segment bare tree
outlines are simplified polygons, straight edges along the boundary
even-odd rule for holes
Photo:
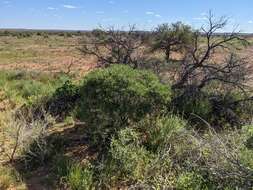
[[[80,51],[85,55],[91,55],[96,57],[98,61],[98,67],[105,67],[112,64],[127,64],[137,69],[139,61],[138,54],[142,46],[143,42],[137,32],[134,26],[130,26],[129,30],[127,31],[115,30],[114,28],[110,28],[107,30],[102,29],[93,31],[92,37],[81,42],[82,48],[81,46]]]
[[[222,31],[228,23],[228,19],[225,17],[221,17],[220,19],[216,20],[213,14],[210,12],[207,18],[208,22],[206,27],[202,27],[200,31],[195,33],[193,37],[193,41],[192,46],[188,46],[187,54],[183,60],[181,66],[181,71],[178,82],[174,86],[173,84],[173,89],[181,89],[194,86],[199,89],[203,88],[210,83],[214,81],[218,81],[218,82],[243,89],[244,83],[247,79],[247,75],[249,72],[247,67],[248,65],[246,59],[242,59],[237,56],[233,53],[233,49],[238,46],[238,42],[244,45],[248,42],[242,38],[234,31],[231,33],[217,33]],[[218,64],[218,60],[214,60],[214,56],[218,52],[227,55],[227,59]]]

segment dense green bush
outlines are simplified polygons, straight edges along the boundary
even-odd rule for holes
[[[128,128],[120,130],[113,138],[110,144],[110,148],[107,154],[104,154],[103,159],[98,161],[98,165],[94,167],[96,172],[94,179],[98,187],[119,187],[126,186],[135,189],[227,189],[234,189],[238,188],[247,189],[253,184],[253,159],[253,151],[247,148],[244,144],[250,135],[250,127],[245,127],[242,131],[234,132],[226,132],[218,134],[211,130],[203,134],[197,133],[194,130],[186,128],[186,122],[175,116],[167,116],[165,117],[148,117]]]
[[[210,116],[212,112],[212,105],[207,96],[204,94],[200,92],[189,93],[185,93],[181,95],[180,93],[174,92],[173,109],[175,112],[179,113],[188,119],[190,118],[194,118],[194,115],[200,116],[201,118],[206,119],[210,119]]]
[[[181,115],[197,128],[206,129],[207,126],[206,123],[209,123],[209,125],[216,129],[237,128],[247,124],[251,123],[252,119],[253,109],[253,101],[251,101],[248,95],[237,90],[222,94],[221,92],[213,92],[209,89],[203,92],[196,90],[195,91],[191,89],[190,92],[186,92],[182,94],[180,91],[174,91],[172,103],[172,110],[176,113]]]
[[[99,69],[89,74],[85,77],[84,82],[80,90],[81,97],[80,102],[80,106],[78,110],[78,118],[86,122],[90,129],[92,140],[95,144],[104,144],[109,137],[110,137],[121,128],[126,127],[129,123],[138,121],[147,115],[159,114],[165,111],[170,101],[170,87],[166,85],[161,84],[158,78],[153,74],[147,71],[135,70],[127,66],[120,65],[116,65],[105,69]]]
[[[101,184],[106,187],[106,186],[115,187],[118,185],[126,185],[123,183],[133,184],[137,181],[143,180],[147,174],[148,170],[153,159],[153,155],[148,151],[141,144],[140,134],[133,129],[127,128],[122,130],[118,133],[117,137],[115,136],[112,140],[110,147],[109,153],[107,155],[105,160],[101,162],[100,166],[97,173],[98,174],[97,179],[99,179]]]
[[[121,131],[120,132],[118,138],[112,140],[110,150],[112,158],[117,166],[115,171],[116,173],[121,166],[121,175],[129,179],[135,180],[139,180],[143,179],[147,171],[148,167],[152,160],[152,154],[145,149],[145,147],[141,146],[139,141],[140,140],[135,138],[139,135],[130,129],[126,129]]]
[[[78,101],[80,97],[79,91],[79,87],[75,85],[69,80],[67,80],[63,85],[58,88],[48,95],[43,96],[35,99],[27,104],[25,104],[19,108],[17,113],[16,114],[18,118],[20,114],[24,115],[28,123],[29,122],[35,118],[44,120],[43,116],[44,112],[49,114],[55,118],[57,122],[62,121],[67,118],[68,115],[69,117],[75,108]]]
[[[60,88],[56,89],[55,93],[52,96],[47,102],[46,104],[47,110],[49,113],[56,117],[64,118],[70,114],[73,110],[75,108],[76,104],[80,97],[79,91],[79,87],[73,84],[71,81],[67,80]]]
[[[148,117],[139,122],[138,123],[136,127],[141,133],[145,134],[145,139],[143,139],[143,141],[146,147],[150,150],[156,153],[163,150],[171,143],[171,139],[177,134],[184,130],[186,126],[186,122],[183,120],[175,116],[171,115],[171,116],[164,117],[158,116],[160,117]]]
[[[158,189],[161,188],[173,188],[176,184],[176,175],[172,168],[172,164],[170,155],[166,153],[172,138],[176,138],[177,134],[184,129],[185,122],[176,117],[170,116],[172,117],[162,117],[152,118],[148,117],[129,128],[121,129],[113,138],[110,144],[110,148],[105,158],[99,165],[96,178],[97,177],[102,185],[113,187],[119,185],[126,185],[134,187],[142,187]]]

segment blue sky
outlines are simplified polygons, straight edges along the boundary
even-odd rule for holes
[[[130,24],[136,24],[139,29],[151,29],[160,23],[169,22],[182,21],[195,27],[198,27],[205,22],[204,17],[207,12],[211,10],[218,16],[226,15],[230,18],[231,22],[227,30],[231,28],[235,25],[239,25],[240,30],[243,32],[253,32],[253,0],[0,0],[0,28],[22,28],[45,29],[70,29],[83,30],[96,28],[100,25],[105,26],[114,26],[118,27],[127,26]]]

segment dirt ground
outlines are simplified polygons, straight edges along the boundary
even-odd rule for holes
[[[81,55],[78,50],[78,45],[79,37],[74,37],[52,36],[52,35],[47,38],[40,36],[34,36],[25,38],[9,37],[0,37],[0,70],[21,70],[34,71],[32,70],[47,72],[68,72],[69,70],[72,72],[79,72],[83,73],[87,72],[96,66],[95,63],[95,59],[91,57],[85,57]]]
[[[96,65],[96,61],[94,57],[87,56],[87,57],[82,56],[78,50],[80,37],[68,37],[53,35],[51,35],[46,38],[42,36],[38,36],[34,35],[35,36],[23,38],[11,37],[0,37],[0,70],[22,70],[33,71],[33,70],[45,72],[67,72],[69,71],[77,73],[85,73],[93,69]],[[253,44],[242,51],[241,52],[242,55],[248,57],[250,63],[253,56]],[[218,54],[217,58],[219,59],[223,56]],[[253,39],[249,39],[249,41],[253,41]]]

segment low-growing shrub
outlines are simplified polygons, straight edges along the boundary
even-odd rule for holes
[[[161,151],[167,146],[168,146],[171,141],[172,137],[173,138],[179,133],[183,130],[184,130],[186,126],[186,122],[178,117],[171,115],[169,116],[148,117],[147,117],[141,121],[136,124],[136,128],[138,128],[144,135],[145,133],[145,139],[143,139],[143,140],[145,144],[148,149],[154,151],[152,152],[157,152]]]
[[[84,167],[78,164],[77,164],[70,166],[69,172],[66,178],[67,178],[67,183],[71,190],[89,190],[93,189],[93,174],[92,170],[87,167]]]
[[[62,119],[69,115],[73,110],[75,108],[76,104],[80,97],[79,90],[78,86],[74,85],[71,81],[67,80],[62,86],[58,88],[52,96],[47,102],[46,105],[48,112],[54,116]]]
[[[58,180],[59,185],[62,186],[67,187],[72,190],[90,190],[94,189],[93,178],[93,172],[90,164],[88,162],[86,165],[82,165],[75,162],[66,157],[66,156],[60,154],[55,156],[54,161],[54,167],[53,165],[54,172]]]
[[[222,91],[220,92],[213,92],[209,89],[205,90],[207,91],[202,92],[195,90],[189,90],[189,92],[185,92],[183,95],[178,92],[174,92],[174,97],[172,106],[172,110],[176,113],[181,115],[196,127],[199,128],[206,129],[206,125],[202,125],[204,120],[208,122],[212,127],[218,129],[233,128],[237,128],[247,124],[251,123],[252,119],[253,109],[253,102],[249,96],[240,92],[235,90],[228,93],[224,92],[222,95]]]
[[[7,190],[13,188],[14,185],[16,190],[25,190],[27,189],[26,185],[22,182],[22,178],[15,169],[11,168],[11,166],[9,165],[5,166],[1,166],[0,164],[0,189],[3,190]]]
[[[27,150],[23,152],[24,163],[27,168],[33,169],[37,168],[41,166],[44,166],[53,159],[55,155],[60,154],[67,143],[66,139],[58,135],[54,135],[50,136],[44,136],[40,137],[29,146]]]
[[[193,93],[186,93],[182,95],[181,95],[177,93],[174,94],[173,107],[173,111],[182,115],[184,118],[192,120],[190,121],[196,124],[199,119],[195,120],[197,119],[193,116],[196,115],[206,120],[210,120],[210,118],[212,111],[212,105],[207,96],[200,92],[195,92]]]
[[[97,179],[102,180],[101,184],[112,187],[116,186],[120,184],[130,186],[133,188],[147,187],[156,189],[163,188],[171,188],[175,186],[176,182],[175,180],[176,174],[172,167],[173,163],[170,156],[170,151],[168,151],[169,144],[174,142],[173,139],[176,139],[185,127],[185,122],[177,117],[173,116],[169,116],[167,117],[148,117],[137,123],[132,125],[130,128],[121,129],[112,139],[109,151],[106,155],[105,153],[106,158],[99,167]]]
[[[121,130],[112,140],[109,154],[106,155],[106,161],[102,165],[103,171],[99,170],[99,179],[105,179],[101,181],[111,188],[118,184],[134,188],[145,189],[225,189],[248,189],[252,186],[253,180],[253,151],[246,147],[247,137],[244,131],[239,130],[235,132],[223,131],[225,132],[217,134],[211,127],[209,131],[201,134],[187,127],[185,122],[177,117],[173,116],[168,117],[148,118],[135,124],[130,128]],[[247,135],[251,130],[247,130]]]
[[[180,174],[180,175],[177,181],[177,185],[176,185],[178,190],[208,190],[208,187],[205,185],[203,176],[200,175],[196,173],[192,172],[187,172]]]
[[[29,104],[25,104],[19,109],[19,113],[17,113],[17,116],[21,113],[28,116],[26,116],[27,121],[29,121],[34,118],[41,119],[43,119],[43,112],[45,112],[49,114],[54,117],[57,121],[62,121],[67,118],[66,117],[70,116],[73,111],[75,108],[77,103],[80,98],[79,89],[79,87],[75,85],[69,80],[67,80],[63,85],[58,88],[52,93],[43,97],[37,99],[33,101]]]
[[[96,177],[102,182],[99,182],[105,186],[115,187],[120,184],[124,186],[124,185],[129,184],[134,184],[135,182],[144,180],[147,173],[150,165],[153,158],[153,155],[145,149],[145,147],[141,145],[140,137],[138,133],[133,129],[127,128],[120,131],[117,136],[113,138],[111,143],[109,152],[106,157],[106,159],[101,163],[102,167],[99,167],[98,173],[100,174]]]
[[[159,114],[166,110],[166,108],[170,101],[170,87],[166,85],[161,84],[158,78],[153,74],[147,71],[135,70],[127,66],[120,65],[116,65],[105,69],[99,69],[89,74],[85,77],[84,82],[80,90],[81,97],[80,102],[80,106],[78,112],[78,116],[81,120],[86,122],[91,133],[92,141],[96,144],[105,145],[107,140],[121,128],[126,127],[131,122],[135,122],[140,120],[147,115]]]

